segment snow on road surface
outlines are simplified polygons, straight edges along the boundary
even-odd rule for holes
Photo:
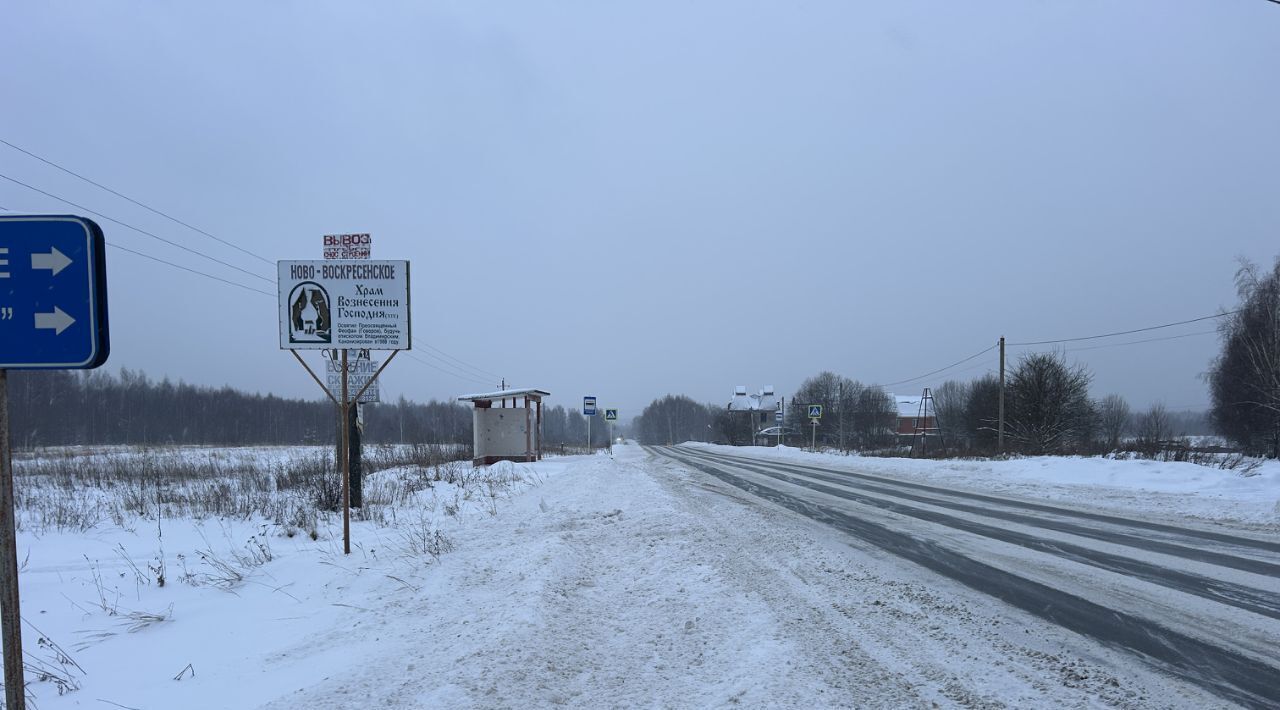
[[[419,527],[401,519],[385,527],[357,525],[355,554],[343,557],[332,539],[274,538],[274,559],[232,593],[170,584],[162,590],[125,588],[123,608],[174,604],[170,618],[130,633],[95,607],[93,571],[118,567],[86,565],[87,559],[107,559],[119,538],[136,550],[146,530],[20,536],[20,554],[31,553],[23,580],[24,615],[65,647],[78,638],[89,643],[71,654],[85,669],[81,689],[60,697],[44,682],[31,685],[42,708],[111,707],[98,699],[136,708],[562,707],[1230,707],[1230,701],[1162,671],[1123,648],[1099,643],[853,538],[844,532],[761,498],[685,464],[635,446],[618,446],[614,456],[569,457],[515,467],[540,483],[497,505],[495,516],[481,511],[443,521],[457,548],[431,564],[416,564],[396,552]],[[166,554],[201,543],[183,539],[198,528],[240,543],[252,527],[170,522]],[[196,675],[174,676],[189,663]]]
[[[857,543],[895,555],[1061,627],[1107,645],[1122,648],[1184,682],[1199,685],[1224,698],[1249,706],[1272,707],[1280,698],[1280,657],[1276,653],[1280,632],[1280,542],[1273,536],[1257,537],[1124,517],[877,476],[846,468],[792,463],[736,453],[680,448],[659,452],[741,489],[848,533]]]
[[[691,443],[683,446],[702,450],[748,454],[755,458],[830,466],[996,494],[1034,498],[1137,514],[1190,517],[1202,520],[1256,525],[1274,534],[1280,527],[1280,461],[1262,461],[1257,469],[1244,476],[1238,471],[1180,462],[1069,456],[1012,457],[1006,460],[889,458],[812,452],[792,447],[730,447]]]

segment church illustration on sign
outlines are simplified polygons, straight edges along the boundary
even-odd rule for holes
[[[290,316],[289,339],[291,343],[329,343],[332,339],[331,327],[332,323],[328,294],[323,287],[314,282],[306,281],[296,285],[289,294]]]

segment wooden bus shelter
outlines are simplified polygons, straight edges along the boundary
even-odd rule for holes
[[[478,394],[462,395],[458,400],[473,402],[473,466],[486,466],[501,461],[532,462],[542,459],[542,399],[549,396],[549,392],[533,388],[518,388]]]

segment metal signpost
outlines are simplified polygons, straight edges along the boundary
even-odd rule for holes
[[[811,421],[811,449],[816,451],[816,429],[823,412],[823,406],[812,404],[808,406],[808,415]]]
[[[289,350],[339,409],[342,423],[348,421],[352,404],[370,388],[399,351],[411,349],[409,261],[324,260],[320,261],[279,261],[278,269],[280,348]],[[322,350],[341,349],[340,392],[335,396],[299,355],[298,350]],[[393,350],[352,398],[348,351],[352,349]],[[341,426],[344,552],[350,555],[350,463],[348,426]]]
[[[109,354],[105,254],[105,243],[100,226],[88,219],[71,216],[0,216],[0,555],[0,632],[3,636],[4,680],[7,709],[20,710],[25,707],[12,467],[8,416],[7,371],[11,369],[91,369],[104,364]]]
[[[591,435],[591,421],[596,415],[597,411],[596,407],[597,399],[593,396],[584,396],[583,405],[583,414],[587,419],[587,446],[589,454],[592,450]]]
[[[618,419],[618,410],[615,408],[607,408],[603,411],[605,412],[604,417],[606,421],[608,429],[609,449],[610,454],[612,454],[612,444],[613,440],[612,433],[612,423]]]

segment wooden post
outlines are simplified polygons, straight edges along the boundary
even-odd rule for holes
[[[25,706],[25,689],[22,646],[13,486],[13,475],[9,431],[7,382],[8,372],[0,368],[0,549],[4,558],[0,562],[0,630],[3,636],[4,680],[7,710],[23,710]]]
[[[343,422],[341,450],[342,456],[342,489],[344,554],[350,554],[350,472],[349,429],[345,425],[349,417],[348,364],[347,350],[342,351],[341,398],[340,410]]]
[[[348,414],[348,443],[350,494],[350,505],[354,508],[363,508],[362,461],[362,446],[361,405],[357,399],[350,404]]]
[[[531,462],[534,460],[533,455],[533,449],[532,442],[533,438],[531,417],[532,413],[528,395],[524,396],[524,407],[526,415],[526,454],[525,456],[526,462]]]
[[[536,415],[537,420],[536,425],[536,433],[537,437],[536,444],[537,453],[536,460],[542,461],[542,449],[543,445],[542,436],[542,401],[540,396],[536,401],[537,410]]]
[[[999,364],[1000,368],[999,379],[998,431],[998,452],[1004,453],[1005,412],[1005,337],[1001,336],[999,342]]]

